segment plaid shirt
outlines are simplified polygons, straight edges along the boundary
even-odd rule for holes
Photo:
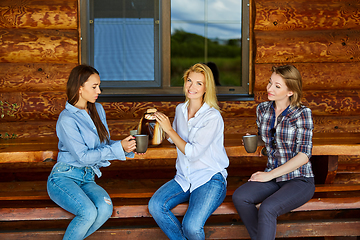
[[[257,108],[257,122],[259,134],[264,142],[268,153],[268,158],[267,167],[264,171],[268,172],[275,168],[284,164],[300,152],[305,153],[308,157],[310,159],[312,152],[312,134],[313,127],[312,114],[310,109],[306,107],[296,107],[290,106],[278,116],[275,134],[271,134],[270,130],[275,126],[276,117],[273,105],[273,101],[269,101],[258,104]],[[276,178],[276,182],[289,180],[300,176],[307,177],[314,177],[312,170],[311,162],[309,160],[308,162],[292,172]],[[276,142],[275,148],[273,148],[272,140]]]

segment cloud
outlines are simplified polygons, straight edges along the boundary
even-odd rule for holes
[[[241,38],[241,1],[237,0],[171,0],[172,33],[176,29],[180,29],[189,32],[204,36],[212,39],[216,38],[221,39]],[[208,28],[206,33],[204,22],[207,18]],[[205,9],[205,2],[208,2],[207,9]]]

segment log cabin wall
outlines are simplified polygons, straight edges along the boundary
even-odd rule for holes
[[[294,1],[278,0],[255,0],[255,9],[254,37],[255,44],[255,101],[260,102],[266,100],[267,96],[265,89],[270,75],[271,66],[290,63],[296,66],[302,74],[304,95],[303,100],[304,105],[310,107],[313,113],[315,126],[315,132],[359,132],[360,128],[360,17],[360,2],[355,0],[298,0]]]
[[[227,133],[235,133],[256,132],[255,109],[259,102],[266,100],[266,85],[271,73],[271,66],[292,63],[302,72],[304,93],[303,103],[312,109],[315,123],[315,132],[360,132],[360,82],[359,78],[360,72],[360,2],[355,0],[332,1],[326,0],[298,0],[294,1],[274,0],[255,0],[251,2],[252,9],[252,22],[254,67],[254,101],[235,102],[229,101],[220,103]],[[0,99],[3,104],[0,132],[4,138],[5,133],[16,134],[17,138],[55,137],[55,126],[58,115],[63,110],[66,99],[65,86],[70,70],[79,63],[79,39],[78,0],[1,0],[0,5]],[[135,127],[146,108],[155,107],[173,117],[177,102],[112,102],[103,104],[107,113],[108,122],[112,137],[126,134]]]

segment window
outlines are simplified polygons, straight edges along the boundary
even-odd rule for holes
[[[217,89],[219,95],[227,95],[231,96],[248,94],[248,42],[249,26],[248,17],[248,0],[113,0],[80,0],[81,44],[81,62],[92,65],[99,71],[102,82],[101,86],[103,91],[102,96],[143,96],[183,96],[182,89],[183,82],[182,75],[186,69],[197,62],[201,62],[216,66],[219,73],[219,79]]]

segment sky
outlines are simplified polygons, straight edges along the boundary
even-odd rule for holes
[[[171,6],[172,32],[176,29],[180,29],[189,32],[204,36],[207,35],[208,38],[213,39],[226,39],[241,38],[241,0],[171,0]],[[207,33],[202,22],[203,22],[207,18],[209,23]],[[205,3],[207,3],[207,9],[205,9]]]

